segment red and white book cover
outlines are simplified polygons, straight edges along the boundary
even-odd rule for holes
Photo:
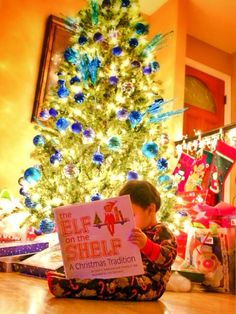
[[[128,241],[130,233],[134,226],[133,212],[129,195],[126,195],[82,204],[77,203],[55,208],[54,211],[57,228],[64,266],[66,277],[69,279],[76,278],[87,279],[104,278],[102,279],[139,275],[144,273],[140,250],[137,246]]]

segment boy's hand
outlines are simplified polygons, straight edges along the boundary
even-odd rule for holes
[[[147,236],[143,233],[141,229],[137,228],[133,228],[135,229],[132,229],[131,233],[128,239],[130,241],[134,244],[138,246],[140,250],[141,249],[145,246],[147,240]]]

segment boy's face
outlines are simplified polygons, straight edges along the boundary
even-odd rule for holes
[[[152,215],[150,213],[149,209],[144,209],[138,205],[132,203],[132,207],[134,215],[135,224],[137,228],[143,229],[151,225],[153,221]]]

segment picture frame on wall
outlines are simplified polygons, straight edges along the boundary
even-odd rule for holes
[[[69,44],[69,40],[72,34],[72,30],[65,26],[64,20],[62,18],[52,15],[50,15],[47,20],[45,34],[43,44],[41,57],[38,77],[31,119],[31,122],[34,122],[39,116],[46,95],[52,85],[55,84],[55,80],[57,79],[56,71],[57,69],[64,51]]]

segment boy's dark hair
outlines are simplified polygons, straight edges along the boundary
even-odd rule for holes
[[[123,187],[120,191],[119,196],[130,194],[131,202],[145,209],[153,202],[156,206],[156,211],[160,208],[161,202],[160,195],[156,188],[150,183],[148,181],[140,180],[129,180]]]

